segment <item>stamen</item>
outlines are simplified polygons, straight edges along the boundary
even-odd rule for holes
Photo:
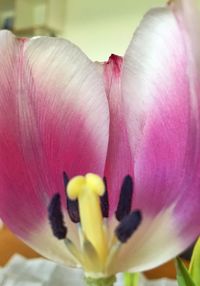
[[[102,214],[104,218],[108,218],[109,216],[109,202],[108,198],[107,183],[105,176],[104,179],[105,191],[103,195],[103,196],[100,197],[101,207]]]
[[[70,200],[67,196],[67,208],[69,216],[72,222],[77,223],[81,222],[80,221],[80,217],[78,207],[78,200],[72,201],[74,200]]]
[[[133,188],[133,181],[130,175],[127,175],[124,179],[121,189],[120,196],[116,212],[115,214],[118,221],[120,221],[130,213],[132,204]]]
[[[80,265],[83,264],[82,256],[79,250],[78,250],[76,246],[70,239],[66,238],[64,241],[65,244],[68,250],[72,255],[73,257]]]
[[[115,233],[119,241],[123,243],[127,242],[127,241],[132,235],[136,230],[140,224],[142,220],[142,215],[140,211],[138,209],[137,211],[133,211],[133,212],[122,219],[122,220],[115,230]]]
[[[49,220],[52,230],[53,234],[59,239],[65,239],[67,234],[67,228],[64,224],[64,221],[62,212],[61,208],[61,204],[60,193],[59,195],[58,193],[54,195],[48,207],[48,216]]]
[[[67,192],[65,192],[66,194],[66,203],[69,216],[72,222],[77,223],[79,223],[80,222],[80,218],[78,206],[78,200],[70,200],[69,196],[68,198]],[[66,190],[69,180],[67,175],[64,171],[63,174],[64,184],[65,190]]]
[[[118,241],[114,243],[110,249],[108,257],[107,256],[106,267],[110,266],[108,265],[111,264],[112,260],[113,262],[116,256],[117,256],[118,252],[122,245],[120,241]]]
[[[84,265],[87,271],[89,272],[94,271],[98,272],[98,268],[99,270],[101,266],[98,254],[96,250],[92,244],[89,240],[85,239],[83,245],[83,253]]]

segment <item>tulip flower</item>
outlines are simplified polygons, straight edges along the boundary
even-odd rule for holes
[[[0,37],[0,216],[13,232],[33,248],[47,258],[71,267],[82,267],[85,272],[85,277],[87,285],[113,285],[116,272],[140,272],[160,265],[183,251],[200,233],[199,215],[200,211],[200,127],[199,79],[200,75],[198,40],[198,18],[194,1],[177,0],[164,7],[151,10],[145,16],[137,30],[123,58],[113,55],[103,64],[92,63],[78,47],[67,41],[59,38],[38,37],[30,39],[17,39],[10,32],[2,31]]]

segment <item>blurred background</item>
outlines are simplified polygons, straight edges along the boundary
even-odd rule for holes
[[[19,36],[48,35],[60,36],[68,39],[76,44],[93,60],[103,61],[107,59],[111,53],[122,55],[127,47],[134,31],[145,12],[152,7],[165,4],[165,0],[103,0],[99,1],[89,0],[0,0],[0,24],[1,28],[11,29]]]

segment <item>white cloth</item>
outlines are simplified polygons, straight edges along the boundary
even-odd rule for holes
[[[28,260],[23,257],[19,255],[14,255],[5,267],[0,268],[0,286],[64,286],[84,286],[83,275],[82,271],[77,269],[73,269],[65,268],[54,263],[41,258],[33,259]],[[174,281],[166,279],[148,281],[141,275],[139,286],[177,286],[177,283]],[[122,275],[119,274],[115,286],[123,286],[123,282]]]

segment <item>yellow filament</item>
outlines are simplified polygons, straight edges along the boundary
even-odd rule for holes
[[[79,205],[80,218],[83,231],[86,237],[92,244],[96,250],[101,261],[104,263],[107,253],[107,243],[106,238],[105,231],[103,227],[103,221],[100,204],[99,196],[103,195],[105,191],[103,180],[98,176],[94,174],[88,174],[85,176],[77,176],[70,180],[67,187],[67,192],[70,199],[78,199]]]

